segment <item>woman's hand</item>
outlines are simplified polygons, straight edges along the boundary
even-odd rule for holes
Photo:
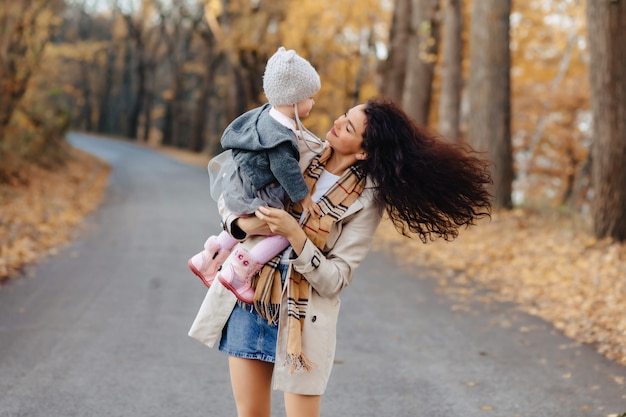
[[[256,217],[267,225],[272,233],[286,237],[297,255],[301,253],[307,238],[305,233],[301,228],[296,219],[284,210],[280,209],[265,207],[260,207],[255,213]]]

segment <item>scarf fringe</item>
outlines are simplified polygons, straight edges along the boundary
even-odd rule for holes
[[[291,375],[295,371],[304,370],[309,372],[316,366],[307,359],[303,352],[297,354],[291,353],[287,353],[286,364],[291,366],[289,372]]]
[[[260,316],[267,320],[268,324],[274,326],[278,325],[279,314],[280,310],[280,303],[266,303],[256,300],[254,301],[254,307]]]

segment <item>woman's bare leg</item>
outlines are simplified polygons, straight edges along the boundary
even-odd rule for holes
[[[238,417],[270,417],[271,409],[271,385],[273,369],[274,364],[258,360],[240,358],[229,356],[229,365],[232,388],[237,410]]]
[[[284,396],[286,413],[287,417],[320,417],[321,399],[321,395],[304,395],[284,392]]]

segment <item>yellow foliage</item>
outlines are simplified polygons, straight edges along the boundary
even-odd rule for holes
[[[585,2],[571,1],[547,2],[539,0],[514,2],[514,9],[511,17],[512,89],[512,126],[514,151],[518,157],[516,167],[518,178],[517,191],[527,203],[545,201],[553,206],[564,204],[565,194],[586,158],[589,144],[589,124],[586,120],[585,111],[589,109],[589,84],[586,42],[586,25],[584,13]]]
[[[389,25],[391,18],[391,4],[374,0],[358,1],[328,2],[312,0],[304,0],[297,2],[287,2],[284,19],[279,26],[280,36],[285,47],[295,50],[309,59],[319,72],[322,80],[322,87],[316,98],[316,105],[306,125],[319,135],[324,135],[334,119],[345,112],[347,108],[379,93],[376,82],[377,64],[374,48],[377,42],[383,43],[387,41]]]
[[[95,61],[100,53],[108,48],[111,42],[106,41],[79,41],[71,44],[66,43],[50,44],[46,49],[46,58],[51,59],[60,59],[73,60],[85,62],[91,62]]]
[[[566,195],[587,157],[590,142],[589,121],[589,92],[588,55],[586,37],[585,2],[568,0],[550,2],[541,0],[514,1],[511,17],[511,99],[512,103],[511,126],[516,175],[514,186],[516,204],[541,207],[567,204]],[[464,6],[464,30],[463,35],[464,51],[463,72],[467,76],[469,68],[468,47],[471,1],[467,1]],[[440,81],[437,76],[434,81],[433,100],[430,123],[433,127],[437,125]],[[437,70],[442,67],[439,61]]]
[[[512,135],[518,179],[514,185],[516,197],[523,196],[524,202],[539,205],[557,205],[565,203],[564,199],[587,156],[590,142],[588,128],[589,89],[588,85],[584,2],[565,0],[554,2],[530,0],[515,1],[511,18],[512,76]],[[321,74],[322,88],[316,99],[316,105],[305,125],[322,137],[334,119],[352,105],[378,94],[378,74],[380,59],[376,54],[376,45],[387,45],[393,2],[373,0],[335,2],[314,0],[264,2],[199,0],[204,6],[205,22],[217,36],[217,52],[226,51],[233,67],[243,69],[242,74],[257,76],[265,60],[281,45],[295,49],[312,62]],[[72,109],[75,120],[83,120],[79,107],[90,103],[92,125],[98,120],[107,54],[98,53],[107,50],[115,55],[114,81],[120,82],[128,51],[133,52],[127,27],[121,17],[111,19],[112,41],[88,41],[51,45],[44,58],[45,72],[37,81],[36,87],[44,91],[62,88],[64,93],[55,103]],[[144,36],[150,45],[151,57],[158,68],[151,86],[154,97],[168,97],[167,69],[162,70],[165,42],[159,42],[152,0],[145,0],[133,15],[141,29],[153,33],[153,37]],[[190,46],[193,50],[192,56],[183,66],[191,93],[185,106],[193,107],[199,84],[194,84],[206,71],[206,62],[202,59],[206,45],[196,37]],[[230,101],[227,95],[233,82],[226,74],[217,74],[214,84],[220,105],[229,108]],[[436,121],[439,79],[435,79],[432,113],[433,127]],[[469,25],[469,1],[465,6],[465,41]],[[120,95],[118,83],[111,92],[115,96]],[[152,103],[161,110],[161,99]],[[157,128],[159,121],[152,118],[153,128]],[[469,68],[466,58],[464,68]]]

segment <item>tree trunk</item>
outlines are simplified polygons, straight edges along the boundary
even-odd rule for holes
[[[463,84],[462,75],[462,0],[444,0],[443,23],[443,35],[442,46],[443,66],[441,76],[441,93],[439,107],[439,133],[451,141],[458,141],[460,129],[460,114],[461,96]]]
[[[142,45],[137,45],[137,62],[135,70],[137,89],[131,109],[128,115],[126,136],[132,139],[136,139],[139,125],[139,118],[141,114],[143,104],[145,99],[146,91],[146,67],[142,56],[145,52]]]
[[[165,103],[165,109],[163,118],[162,139],[161,144],[165,146],[172,146],[173,144],[172,135],[173,137],[173,122],[172,101],[168,99]]]
[[[79,85],[82,91],[83,99],[83,103],[80,114],[79,126],[87,132],[93,132],[92,117],[92,94],[89,74],[91,69],[89,63],[85,61],[79,61],[80,75],[80,83]]]
[[[230,99],[229,101],[230,105],[228,119],[233,120],[234,118],[248,110],[249,103],[252,103],[251,99],[248,95],[248,90],[246,87],[247,74],[244,74],[245,69],[240,66],[235,66],[233,65],[231,69],[231,73],[233,81],[232,87],[229,91],[230,95]]]
[[[205,146],[204,140],[204,136],[206,125],[206,118],[209,111],[210,96],[212,95],[212,82],[210,82],[212,74],[210,72],[208,65],[204,73],[201,78],[199,87],[200,89],[198,98],[195,104],[195,110],[193,119],[190,139],[189,144],[189,150],[199,153],[203,151]]]
[[[102,83],[102,87],[98,106],[99,106],[97,127],[97,131],[103,133],[113,133],[113,127],[110,118],[112,113],[110,108],[111,104],[111,99],[114,82],[115,58],[115,53],[113,48],[106,48],[108,49],[104,52],[106,56],[105,62],[104,75],[104,79]]]
[[[473,2],[472,7],[470,35],[470,69],[468,91],[470,106],[468,128],[468,140],[475,149],[486,153],[493,164],[492,168],[494,207],[508,209],[512,207],[511,193],[512,189],[513,171],[511,137],[511,111],[509,29],[509,19],[511,8],[511,0],[481,0]]]
[[[113,133],[122,135],[127,132],[128,117],[125,116],[130,112],[130,106],[134,99],[133,86],[133,59],[132,48],[128,42],[124,48],[122,79],[120,90],[116,98],[115,103],[118,110],[114,119],[114,124]]]
[[[432,83],[434,76],[439,37],[438,9],[439,5],[439,0],[411,0],[411,30],[408,42],[408,54],[406,75],[402,101],[404,109],[418,124],[427,125],[429,116],[432,93]]]
[[[133,44],[134,48],[132,52],[135,63],[134,71],[136,88],[131,107],[128,112],[126,130],[126,136],[132,139],[136,139],[138,135],[139,121],[146,98],[147,90],[147,80],[149,68],[153,66],[153,56],[155,51],[149,48],[154,46],[155,42],[150,43],[151,37],[154,32],[147,29],[147,20],[146,16],[148,4],[144,3],[141,12],[140,20],[135,21],[133,16],[127,14],[123,14],[128,32],[128,39]]]
[[[154,97],[153,88],[148,88],[146,93],[145,102],[143,110],[143,130],[142,141],[149,144],[152,125],[152,115],[154,104]]]
[[[211,106],[211,98],[215,93],[215,77],[217,68],[223,60],[223,54],[215,55],[212,49],[208,49],[207,60],[205,66],[205,70],[200,83],[200,90],[198,99],[196,103],[196,108],[192,124],[192,128],[189,147],[193,152],[201,152],[206,148],[207,144],[205,138],[208,116]]]
[[[405,80],[407,63],[407,50],[410,28],[411,4],[411,0],[396,0],[394,10],[390,33],[389,46],[389,54],[381,69],[382,83],[381,90],[382,94],[395,100],[399,103],[402,99],[402,94]]]
[[[182,132],[182,124],[186,123],[183,119],[184,89],[184,77],[182,65],[173,65],[171,69],[172,73],[172,80],[170,84],[171,97],[166,102],[166,116],[164,120],[163,137],[163,144],[178,147],[188,147],[188,140],[184,136]]]
[[[39,16],[49,5],[49,0],[41,0],[30,4],[23,4],[19,2],[3,6],[4,10],[0,11],[0,23],[2,23],[2,33],[0,37],[0,143],[4,138],[4,130],[9,123],[15,110],[26,91],[29,80],[34,70],[39,64],[43,50],[50,38],[51,22],[43,29],[37,26]]]
[[[619,241],[626,241],[626,30],[626,1],[588,1],[587,14],[590,58],[591,102],[593,118],[593,142],[592,183],[595,197],[592,206],[592,211],[594,234],[599,238],[611,237]]]

